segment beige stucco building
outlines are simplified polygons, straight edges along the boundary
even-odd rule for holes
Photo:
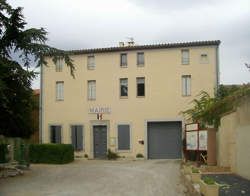
[[[63,143],[72,143],[76,150],[93,158],[104,158],[108,148],[122,156],[129,157],[134,157],[139,153],[143,154],[145,158],[182,158],[182,131],[185,122],[180,112],[190,107],[190,102],[203,90],[213,95],[219,81],[218,47],[221,41],[202,41],[196,42],[138,46],[131,43],[125,46],[121,45],[119,47],[91,49],[72,51],[72,57],[76,70],[74,79],[70,74],[69,68],[60,59],[55,66],[51,59],[47,59],[48,66],[41,66],[41,92],[40,139],[42,143],[58,142]]]

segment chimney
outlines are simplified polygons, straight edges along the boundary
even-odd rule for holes
[[[119,42],[119,46],[122,47],[124,47],[124,42]]]
[[[134,46],[134,41],[129,41],[128,44],[128,46],[131,46],[129,47]]]

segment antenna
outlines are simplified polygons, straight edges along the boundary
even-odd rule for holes
[[[126,37],[129,41],[130,42],[134,42],[134,38],[132,37]]]

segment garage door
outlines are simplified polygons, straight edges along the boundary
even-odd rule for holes
[[[182,141],[181,137],[182,133],[182,129],[181,122],[149,122],[148,125],[148,158],[151,159],[177,159],[181,158],[182,150]]]

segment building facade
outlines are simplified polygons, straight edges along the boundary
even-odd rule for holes
[[[202,91],[207,91],[212,96],[219,82],[219,73],[218,50],[220,41],[202,41],[198,42],[136,46],[132,44],[126,46],[70,51],[76,70],[74,79],[70,74],[69,68],[59,59],[55,66],[51,59],[47,58],[48,66],[41,66],[41,87],[40,142],[45,143],[72,143],[77,153],[87,154],[91,158],[104,158],[108,148],[124,157],[134,157],[139,153],[143,154],[145,158],[151,159],[166,158],[174,159],[182,157],[182,135],[185,122],[181,112],[191,107],[191,101]]]

